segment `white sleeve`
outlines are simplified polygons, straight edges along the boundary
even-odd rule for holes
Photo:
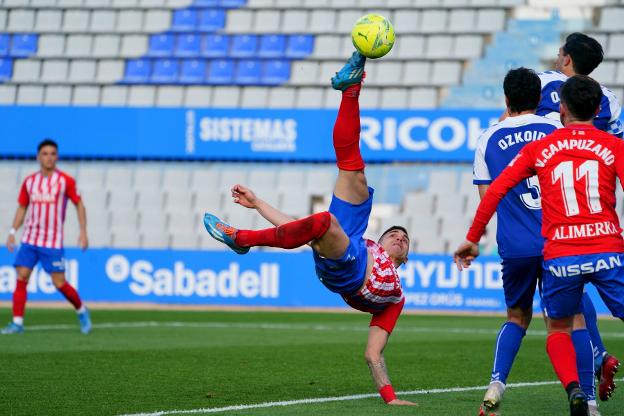
[[[485,152],[488,142],[487,138],[488,136],[486,131],[479,137],[477,147],[475,153],[473,168],[473,184],[477,185],[480,184],[490,184],[492,181],[488,166],[485,160]]]

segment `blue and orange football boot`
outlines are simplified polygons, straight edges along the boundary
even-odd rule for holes
[[[215,239],[225,244],[238,254],[245,254],[249,251],[249,247],[241,247],[236,244],[235,240],[237,229],[223,222],[217,217],[211,214],[207,213],[204,216],[204,225],[209,234]]]
[[[356,51],[352,55],[340,71],[337,72],[335,76],[331,78],[332,89],[334,89],[343,91],[352,85],[361,83],[365,75],[364,68],[366,60],[365,56]]]

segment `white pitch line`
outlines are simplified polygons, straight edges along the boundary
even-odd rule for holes
[[[160,416],[173,415],[196,414],[205,414],[227,412],[231,411],[290,406],[304,404],[311,404],[342,401],[348,401],[379,397],[378,393],[370,393],[368,394],[361,394],[341,396],[303,399],[287,401],[271,402],[243,405],[237,405],[214,408],[203,408],[184,410],[167,410],[152,412],[128,414],[124,414],[119,416]],[[397,392],[397,395],[407,396],[461,392],[485,390],[490,386],[485,385],[483,386],[459,387],[404,391]],[[559,381],[543,381],[539,382],[524,382],[507,384],[507,388],[517,388],[530,387],[561,384]],[[618,382],[624,379],[617,379]]]
[[[200,322],[193,322],[171,321],[167,322],[149,321],[137,321],[135,322],[123,322],[97,323],[92,326],[96,329],[151,328],[196,328],[219,329],[249,329],[323,331],[343,331],[368,332],[368,326],[329,325],[301,324],[257,323]],[[423,327],[401,326],[399,332],[424,333],[496,335],[500,331],[497,329],[442,327]],[[35,325],[26,327],[26,331],[46,331],[69,330],[75,329],[75,325],[63,324],[53,324],[51,325]],[[604,338],[624,338],[624,331],[622,332],[600,332]],[[526,335],[535,336],[546,336],[546,330],[529,330]]]

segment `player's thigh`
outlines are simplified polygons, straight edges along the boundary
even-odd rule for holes
[[[18,279],[24,281],[28,281],[32,270],[39,260],[39,254],[37,250],[34,246],[27,244],[22,244],[17,252],[14,264],[18,275]]]
[[[38,248],[39,260],[43,269],[51,275],[56,274],[64,274],[65,270],[65,264],[64,249]]]
[[[556,320],[566,318],[570,318],[570,325],[573,316],[582,312],[582,299],[584,284],[584,279],[580,274],[576,276],[565,276],[561,273],[557,274],[552,272],[548,267],[554,264],[558,266],[557,259],[544,262],[543,276],[541,284],[542,300],[542,305],[545,313],[548,317]],[[561,269],[553,269],[557,271]]]
[[[368,186],[364,170],[356,171],[347,171],[340,169],[339,170],[334,190],[334,194],[341,200],[354,204],[360,204],[366,201],[369,197],[369,193]]]
[[[539,257],[511,258],[502,259],[502,275],[504,294],[507,308],[516,316],[521,315],[526,318],[526,311],[532,311],[533,302],[538,280],[541,279],[543,258]]]
[[[624,267],[618,267],[610,270],[607,270],[592,274],[589,280],[596,288],[603,301],[614,317],[624,319]]]
[[[325,258],[332,259],[337,259],[343,256],[349,245],[350,241],[349,237],[345,232],[334,215],[332,213],[330,226],[326,233],[320,238],[313,241],[311,245],[314,251],[319,255]]]

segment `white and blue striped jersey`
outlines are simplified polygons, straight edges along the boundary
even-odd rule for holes
[[[541,256],[544,244],[544,240],[541,234],[541,226],[542,216],[539,184],[536,175],[522,182],[512,189],[503,199],[498,206],[497,242],[500,256],[504,258],[511,258]],[[482,184],[490,184],[508,165],[526,144],[541,139],[562,126],[559,121],[531,114],[507,118],[483,132],[478,140],[473,169],[473,183],[477,185]]]
[[[541,80],[542,94],[541,99],[536,114],[542,116],[559,120],[559,107],[560,103],[559,90],[568,77],[559,71],[548,71],[537,74]],[[615,94],[603,86],[601,86],[603,94],[601,105],[601,110],[594,120],[595,127],[606,132],[621,138],[624,136],[624,130],[620,119],[621,111],[621,106]]]

